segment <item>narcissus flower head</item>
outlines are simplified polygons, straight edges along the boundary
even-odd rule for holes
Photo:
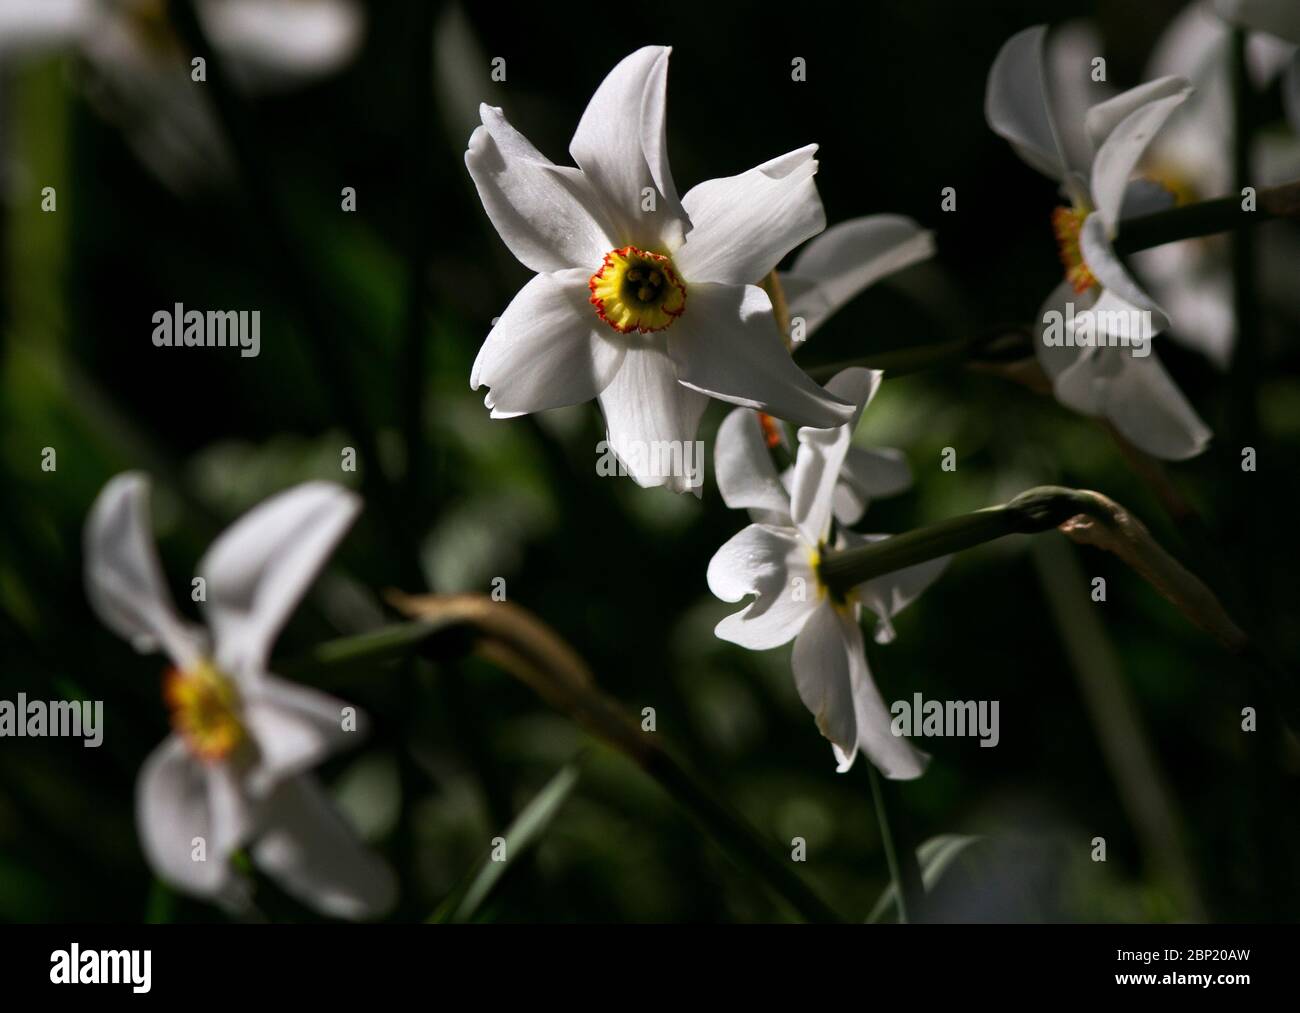
[[[644,466],[646,446],[685,445],[693,440],[708,397],[760,409],[797,423],[830,426],[845,421],[853,409],[818,387],[792,362],[778,329],[768,295],[758,286],[788,251],[825,228],[825,217],[812,179],[818,167],[811,144],[732,177],[704,182],[679,198],[667,160],[665,124],[668,48],[649,45],[620,61],[593,94],[569,146],[576,168],[554,164],[508,123],[500,109],[481,106],[482,125],[471,136],[465,161],[490,220],[513,254],[537,274],[513,299],[485,340],[471,373],[471,387],[489,386],[485,402],[495,418],[510,417],[596,399],[605,415],[609,445],[639,484],[691,489],[688,476],[656,474]]]
[[[990,71],[986,94],[986,116],[992,129],[1007,140],[1029,165],[1060,182],[1069,205],[1055,210],[1052,220],[1065,277],[1042,307],[1035,351],[1059,401],[1082,414],[1105,417],[1135,445],[1156,457],[1179,460],[1203,452],[1212,435],[1153,353],[1150,338],[1169,326],[1166,314],[1134,279],[1112,246],[1135,171],[1153,137],[1192,91],[1187,81],[1175,75],[1159,78],[1085,108],[1074,102],[1065,117],[1044,65],[1046,28],[1039,26],[1020,32],[1003,45]]]
[[[876,640],[883,643],[893,639],[892,619],[940,574],[947,560],[936,560],[875,579],[840,594],[821,579],[820,564],[828,552],[888,536],[855,534],[844,527],[843,516],[861,517],[859,481],[872,462],[859,459],[851,470],[846,468],[854,426],[879,386],[881,373],[853,367],[834,376],[826,388],[855,403],[855,414],[848,424],[825,430],[799,429],[796,460],[786,482],[771,463],[761,426],[754,412],[733,411],[718,438],[718,484],[729,506],[745,508],[762,521],[750,525],[723,545],[710,562],[707,581],[714,594],[729,603],[756,596],[743,610],[721,621],[715,631],[718,637],[751,649],[770,649],[795,640],[791,661],[798,693],[831,745],[840,770],[848,770],[860,749],[888,778],[917,778],[925,768],[926,757],[892,732],[889,711],[870,677],[859,619],[864,608],[877,616]],[[894,473],[870,477],[870,486],[898,491],[899,461],[886,467]]]
[[[395,887],[389,868],[357,842],[309,771],[344,746],[357,728],[355,709],[316,691],[294,685],[267,673],[267,660],[274,637],[360,508],[359,499],[343,488],[323,481],[300,485],[262,503],[220,536],[199,564],[208,631],[179,617],[167,593],[150,532],[147,480],[130,472],[108,482],[91,509],[85,531],[86,585],[89,601],[102,620],[141,651],[163,650],[172,660],[162,686],[174,731],[146,761],[137,784],[137,824],[147,859],[159,875],[180,890],[233,905],[241,904],[247,887],[229,861],[235,851],[250,844],[253,862],[305,903],[335,917],[362,918],[384,913],[394,901]]]

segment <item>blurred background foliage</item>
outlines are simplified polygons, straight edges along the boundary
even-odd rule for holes
[[[816,140],[828,220],[898,211],[937,231],[938,257],[859,297],[798,353],[808,367],[1029,319],[1060,275],[1049,219],[1055,187],[1020,163],[983,121],[984,76],[1001,42],[1028,24],[1088,16],[1104,33],[1111,82],[1131,86],[1178,1],[800,4],[776,18],[751,7],[703,4],[591,6],[458,7],[389,0],[369,4],[366,46],[344,73],[242,109],[256,130],[259,175],[179,193],[160,184],[84,97],[84,71],[69,53],[4,63],[3,86],[3,509],[0,537],[1,698],[84,696],[105,701],[106,742],[93,753],[72,740],[9,739],[0,744],[0,919],[205,920],[222,916],[155,883],[135,841],[132,786],[141,761],[167,731],[156,657],[139,657],[91,616],[81,588],[80,527],[102,483],[126,467],[152,473],[159,551],[179,601],[202,549],[224,524],[268,494],[311,476],[362,485],[368,509],[277,645],[286,662],[320,641],[392,622],[383,589],[489,592],[493,577],[570,641],[630,714],[654,706],[659,735],[784,854],[793,836],[808,841],[800,874],[846,918],[864,919],[889,881],[865,769],[841,776],[792,685],[787,648],[752,654],[714,639],[712,625],[731,609],[707,593],[706,562],[746,518],[723,507],[710,476],[701,501],[595,476],[601,422],[594,404],[511,421],[491,421],[467,376],[488,324],[528,276],[492,232],[461,161],[480,100],[498,106],[557,162],[593,88],[620,57],[643,43],[671,43],[669,146],[681,190]],[[965,554],[898,622],[897,642],[868,650],[885,697],[1000,700],[1001,743],[931,738],[929,773],[895,792],[913,836],[980,835],[935,891],[934,918],[1035,920],[1293,919],[1300,896],[1300,755],[1253,676],[1111,558],[1050,535],[1002,541]],[[504,673],[478,660],[425,659],[376,666],[327,685],[375,717],[374,738],[324,771],[350,817],[397,864],[404,890],[399,918],[427,917],[485,855],[489,842],[588,740]],[[477,916],[502,921],[748,921],[790,914],[630,762],[599,746],[530,856],[512,864]],[[1128,506],[1196,570],[1197,559],[1099,426],[999,377],[953,368],[889,379],[858,431],[859,442],[905,449],[917,479],[911,492],[871,506],[868,529],[898,532],[1050,482],[1101,490]],[[1219,438],[1202,458],[1170,469],[1238,576],[1235,600],[1293,663],[1300,653],[1295,512],[1300,423],[1297,317],[1282,304],[1270,307],[1260,385],[1259,471],[1244,475],[1227,425],[1228,383],[1204,359],[1162,340],[1159,353]],[[152,312],[175,304],[262,310],[262,355],[151,346]],[[258,904],[273,919],[310,917],[264,882]],[[362,425],[374,446],[354,475],[338,465]],[[388,505],[369,495],[381,468],[399,493]],[[58,187],[58,213],[40,212],[41,187]],[[713,405],[701,435],[710,445],[724,408]],[[281,269],[277,230],[302,269]],[[808,59],[808,81],[791,83],[791,57]],[[1088,600],[1093,576],[1107,578],[1106,603]],[[1259,731],[1240,731],[1245,706],[1259,709]],[[1261,119],[1277,119],[1278,97],[1261,94]],[[339,210],[342,187],[356,187],[356,213]],[[941,214],[939,191],[952,186],[959,208]],[[506,58],[507,81],[489,80],[493,56]],[[1107,862],[1090,861],[1093,837],[1106,838]],[[57,449],[57,472],[40,470],[43,447]],[[939,470],[946,446],[957,448],[957,472]]]

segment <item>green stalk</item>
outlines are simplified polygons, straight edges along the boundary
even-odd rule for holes
[[[1253,270],[1253,249],[1248,230],[1269,220],[1300,217],[1300,179],[1273,187],[1258,188],[1256,211],[1242,211],[1240,195],[1230,195],[1123,220],[1119,234],[1112,243],[1116,252],[1124,256],[1164,244],[1226,232],[1234,232],[1234,252],[1247,269]],[[987,345],[994,338],[1015,329],[1004,328],[991,334],[895,349],[807,369],[809,376],[823,383],[845,367],[862,367],[882,370],[892,377],[965,362]],[[1249,177],[1249,166],[1239,160],[1246,155],[1239,153],[1236,176],[1244,187]],[[1253,320],[1253,310],[1247,308],[1246,319]]]
[[[898,922],[905,923],[920,919],[924,896],[924,887],[915,849],[895,821],[891,819],[884,784],[874,765],[867,763],[873,798],[883,846],[898,905]]]
[[[1094,512],[1094,504],[1087,494],[1061,487],[1044,486],[1026,491],[1004,505],[948,519],[867,545],[828,554],[820,564],[819,573],[823,581],[835,592],[842,594],[875,577],[970,548],[1010,534],[1027,534],[1050,530],[1077,514]]]
[[[1125,255],[1173,242],[1230,231],[1238,233],[1275,218],[1294,217],[1300,213],[1300,181],[1294,181],[1278,186],[1258,189],[1256,211],[1243,211],[1240,193],[1123,220],[1120,224],[1120,230],[1112,245],[1118,254]],[[1247,185],[1248,177],[1238,174],[1239,187]],[[1242,172],[1242,165],[1237,163],[1237,172]]]

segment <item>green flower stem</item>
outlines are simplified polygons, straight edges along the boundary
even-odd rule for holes
[[[1014,534],[1032,534],[1058,527],[1073,540],[1110,551],[1174,605],[1193,624],[1219,641],[1228,651],[1250,664],[1275,696],[1287,725],[1300,736],[1300,676],[1266,647],[1262,635],[1252,634],[1229,614],[1213,591],[1154,541],[1144,526],[1123,508],[1099,493],[1044,485],[1024,492],[1003,505],[955,517],[871,544],[827,554],[819,564],[819,576],[832,592],[840,595],[873,578]]]
[[[903,923],[922,920],[921,913],[924,900],[924,888],[916,850],[903,832],[899,821],[890,816],[891,807],[886,800],[886,787],[874,765],[867,763],[873,798],[883,846],[898,905],[898,922]]]
[[[1112,246],[1121,256],[1173,242],[1227,232],[1234,232],[1234,253],[1238,261],[1250,257],[1253,247],[1246,231],[1267,221],[1280,218],[1300,218],[1300,179],[1273,187],[1257,188],[1255,211],[1243,211],[1240,193],[1124,220]],[[809,376],[823,383],[842,369],[854,366],[879,369],[894,377],[933,368],[962,364],[988,346],[993,339],[1017,329],[1008,326],[983,335],[886,351],[807,369]],[[1249,179],[1249,166],[1239,153],[1236,169],[1239,179]],[[1247,320],[1254,319],[1248,311]]]
[[[1172,242],[1226,232],[1240,232],[1273,219],[1300,216],[1300,179],[1277,186],[1257,189],[1255,211],[1243,211],[1240,191],[1235,194],[1123,220],[1113,246],[1118,255],[1126,255]]]
[[[1003,505],[948,519],[871,544],[826,555],[819,567],[820,578],[834,591],[842,594],[867,580],[914,565],[977,546],[1007,535],[1035,533],[1052,529],[1072,517],[1093,512],[1094,506],[1088,494],[1060,487],[1045,486],[1029,490]]]

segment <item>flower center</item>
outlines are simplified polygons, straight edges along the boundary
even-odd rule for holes
[[[1076,293],[1083,293],[1097,284],[1097,280],[1085,262],[1080,248],[1080,231],[1088,212],[1081,209],[1061,206],[1055,209],[1052,215],[1052,224],[1057,240],[1060,257],[1065,270],[1065,277],[1072,285]]]
[[[809,561],[816,581],[818,601],[827,596],[836,610],[853,617],[852,606],[858,601],[856,588],[840,594],[824,580],[820,567],[828,555],[828,546],[824,541],[815,548],[808,548]]]
[[[164,678],[164,699],[171,712],[171,723],[196,756],[203,760],[214,761],[226,758],[244,741],[245,731],[240,715],[240,698],[234,681],[205,659],[188,669],[170,668]]]
[[[589,279],[590,301],[599,317],[620,333],[660,331],[668,327],[685,311],[686,287],[679,277],[671,259],[665,255],[641,250],[633,245],[606,253],[601,268]]]

